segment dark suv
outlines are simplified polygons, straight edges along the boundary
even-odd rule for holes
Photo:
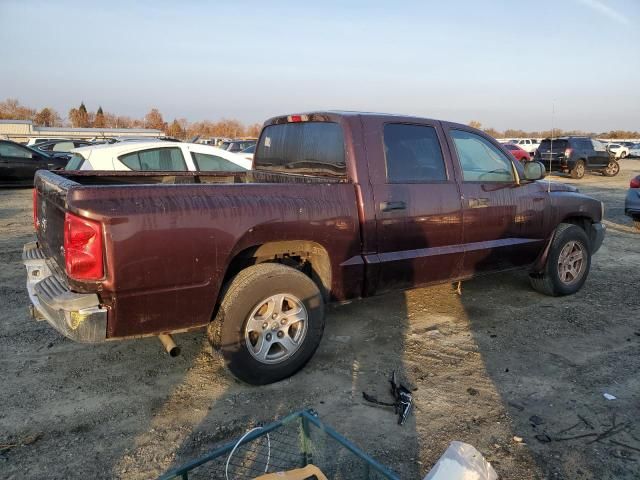
[[[548,171],[559,171],[571,174],[572,178],[581,179],[587,170],[600,172],[606,176],[616,176],[619,172],[619,166],[616,160],[611,156],[602,142],[588,137],[571,136],[551,139],[544,139],[536,152],[534,159],[542,162]]]

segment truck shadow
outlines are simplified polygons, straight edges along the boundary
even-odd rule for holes
[[[321,346],[305,368],[289,379],[262,387],[254,387],[241,383],[230,376],[221,360],[204,340],[183,380],[152,413],[149,430],[138,433],[132,444],[132,448],[114,468],[113,475],[129,478],[149,478],[178,465],[202,455],[217,446],[238,438],[251,427],[268,423],[289,413],[307,408],[315,409],[322,420],[379,461],[400,473],[403,478],[418,478],[420,471],[416,426],[417,410],[401,427],[392,409],[367,404],[362,397],[363,390],[383,401],[392,401],[388,381],[391,371],[395,369],[404,384],[411,380],[406,370],[405,345],[408,317],[403,294],[392,294],[366,301],[329,308],[326,328]],[[147,452],[151,450],[160,461],[154,465],[149,464]]]

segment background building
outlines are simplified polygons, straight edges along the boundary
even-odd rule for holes
[[[82,128],[60,127],[45,127],[34,125],[32,121],[28,120],[0,120],[0,138],[3,138],[23,143],[32,137],[57,138],[83,139],[125,137],[141,137],[156,138],[164,135],[163,131],[155,129],[133,128]]]

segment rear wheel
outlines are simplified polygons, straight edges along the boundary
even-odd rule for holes
[[[578,160],[575,165],[574,167],[570,172],[572,178],[576,179],[580,179],[584,177],[585,171],[585,164],[584,160]]]
[[[221,352],[230,371],[241,380],[254,385],[268,384],[291,376],[306,364],[319,345],[324,329],[324,303],[319,289],[311,279],[296,269],[283,265],[266,263],[253,266],[241,271],[230,283],[224,295],[217,315],[208,332],[209,339],[215,349]]]
[[[603,172],[604,175],[608,177],[612,177],[617,175],[619,173],[620,169],[618,162],[614,160],[611,160],[608,165],[607,167]]]
[[[590,267],[591,257],[588,237],[582,228],[572,224],[562,223],[556,229],[543,272],[530,275],[531,286],[537,291],[546,295],[555,296],[570,295],[580,290],[586,280]]]
[[[622,152],[621,153],[620,158],[622,159],[626,157],[627,155],[628,154],[624,151]]]
[[[635,228],[639,230],[640,230],[640,216],[636,217],[635,216],[632,220]]]

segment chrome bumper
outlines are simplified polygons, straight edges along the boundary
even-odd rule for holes
[[[98,296],[94,294],[79,294],[71,291],[54,261],[45,257],[44,252],[38,247],[37,242],[30,242],[23,246],[22,260],[27,270],[27,288],[31,303],[30,311],[33,318],[46,321],[61,334],[75,341],[85,343],[98,343],[106,340],[107,310],[100,307]]]

